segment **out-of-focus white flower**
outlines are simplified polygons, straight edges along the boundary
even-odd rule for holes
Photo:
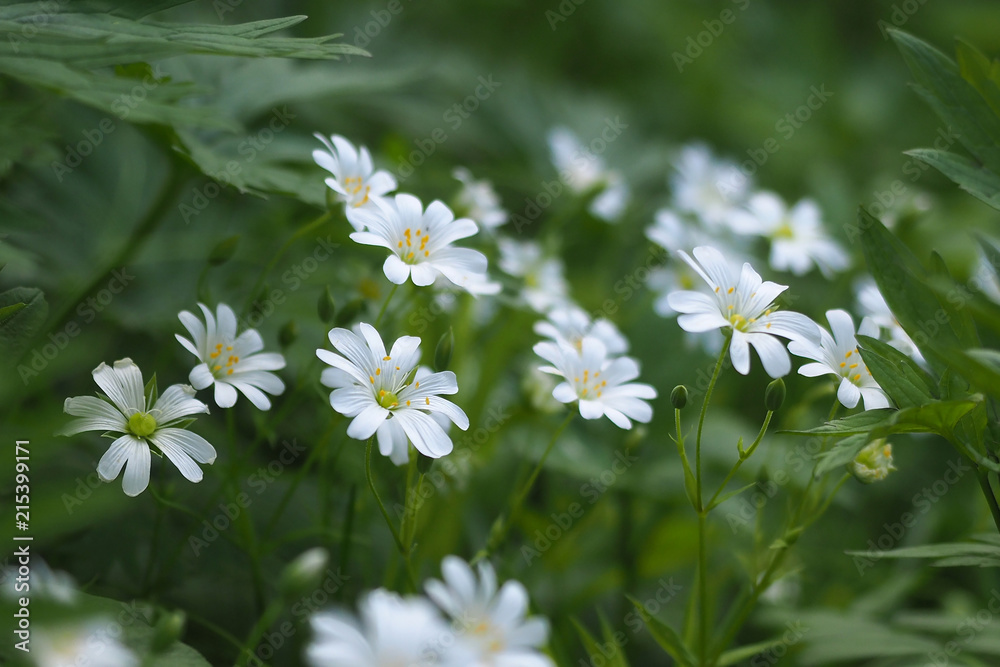
[[[711,294],[692,291],[672,292],[668,297],[669,306],[681,314],[678,318],[678,325],[686,331],[697,333],[718,329],[731,332],[730,355],[735,369],[746,376],[750,367],[749,346],[755,347],[766,373],[775,378],[785,375],[792,369],[786,349],[776,337],[820,343],[819,327],[803,314],[777,310],[773,300],[788,287],[763,280],[749,263],[745,263],[738,279],[734,278],[723,255],[713,247],[701,246],[694,249],[694,260],[681,250],[679,254],[701,277],[711,290]]]
[[[455,636],[455,653],[462,656],[461,664],[470,667],[554,667],[554,663],[538,650],[547,642],[548,626],[546,619],[538,617],[527,618],[528,595],[523,585],[516,581],[507,581],[499,590],[495,571],[489,563],[479,563],[477,576],[466,562],[454,556],[447,556],[442,563],[443,581],[431,580],[425,584],[426,593],[453,621],[452,626]]]
[[[819,206],[811,199],[803,199],[789,209],[778,195],[768,192],[761,192],[752,196],[747,204],[747,210],[734,215],[733,227],[738,233],[759,235],[768,238],[771,244],[770,267],[776,270],[789,271],[796,275],[805,275],[815,264],[824,276],[831,277],[834,273],[849,268],[849,258],[843,247],[829,236],[823,226]]]
[[[469,425],[468,417],[460,407],[440,396],[458,393],[456,375],[449,370],[417,378],[414,374],[420,355],[420,338],[405,335],[397,339],[388,354],[378,333],[370,324],[360,323],[361,336],[343,328],[332,329],[329,333],[330,342],[340,354],[321,349],[316,351],[318,358],[333,367],[322,372],[321,383],[334,389],[330,396],[331,406],[338,412],[353,419],[347,430],[347,435],[361,441],[377,435],[380,452],[399,466],[408,460],[408,440],[420,453],[432,458],[438,458],[452,452],[453,442],[431,414],[439,412],[465,431]]]
[[[202,470],[196,463],[212,464],[216,457],[216,450],[204,438],[176,425],[192,415],[209,412],[208,406],[194,398],[194,389],[186,385],[173,385],[163,392],[152,405],[147,405],[141,371],[131,359],[117,360],[111,368],[102,362],[92,373],[95,381],[104,393],[106,399],[89,396],[66,398],[64,412],[80,418],[71,421],[60,431],[61,435],[73,435],[87,431],[121,433],[100,460],[97,471],[103,481],[113,481],[127,464],[123,479],[123,489],[127,496],[135,496],[145,490],[148,484],[151,464],[150,445],[154,446],[168,458],[189,481],[200,482],[203,476]]]
[[[616,222],[621,216],[628,203],[629,191],[627,184],[619,172],[607,169],[603,160],[585,147],[570,129],[563,127],[556,127],[550,131],[547,138],[553,164],[568,187],[576,193],[585,193],[603,185],[603,188],[590,204],[589,211],[595,216],[609,222]]]
[[[67,573],[50,569],[44,560],[34,557],[31,563],[31,569],[28,582],[19,573],[18,565],[10,565],[0,571],[0,594],[10,599],[16,599],[24,596],[24,590],[18,590],[20,584],[29,583],[31,598],[41,600],[49,600],[63,604],[71,604],[76,600],[77,589],[73,578]],[[18,581],[19,576],[23,581]]]
[[[453,170],[453,176],[462,183],[462,188],[458,195],[457,206],[464,211],[465,215],[475,221],[488,231],[492,231],[506,223],[508,218],[508,212],[502,208],[500,199],[489,180],[475,180],[469,170],[463,167],[459,167]]]
[[[367,149],[363,146],[357,149],[346,139],[338,135],[332,135],[329,139],[317,132],[316,137],[322,142],[328,151],[313,150],[313,159],[321,167],[334,175],[325,180],[326,185],[336,192],[340,201],[344,201],[348,207],[361,207],[395,190],[397,186],[396,179],[385,170],[374,170],[371,157]]]
[[[854,408],[863,397],[865,410],[890,407],[889,399],[869,371],[859,352],[853,319],[845,310],[828,310],[826,314],[832,334],[820,326],[821,341],[819,345],[804,341],[791,341],[787,349],[794,354],[815,361],[799,368],[799,375],[814,377],[831,374],[839,378],[838,399],[846,408]],[[877,338],[878,326],[868,318],[861,322],[858,334]]]
[[[716,159],[704,144],[692,144],[682,148],[675,162],[676,173],[670,179],[674,203],[678,211],[692,214],[701,220],[709,231],[717,232],[730,226],[739,206],[743,204],[752,185],[750,179],[742,173],[736,164]]]
[[[440,275],[456,286],[472,291],[489,282],[486,276],[487,258],[481,252],[471,249],[451,246],[455,241],[475,235],[478,230],[476,223],[468,218],[455,219],[453,212],[442,202],[435,200],[424,209],[420,200],[413,195],[402,193],[394,197],[376,200],[374,206],[347,210],[347,217],[355,226],[366,229],[351,234],[351,239],[362,244],[387,248],[390,252],[382,267],[388,280],[395,284],[403,284],[408,278],[417,286],[431,286]]]
[[[893,464],[892,449],[891,444],[887,443],[885,439],[877,439],[866,446],[847,467],[848,471],[857,479],[866,484],[884,480],[891,471],[898,470]]]
[[[870,319],[888,335],[888,343],[904,354],[923,364],[924,359],[918,347],[896,319],[874,281],[869,279],[860,282],[855,285],[855,293],[859,307],[866,319]]]
[[[189,380],[198,391],[214,385],[215,402],[219,407],[230,408],[236,403],[238,390],[260,410],[270,410],[271,402],[267,394],[280,395],[286,389],[283,382],[273,371],[285,368],[285,358],[279,353],[261,353],[264,343],[256,329],[248,329],[237,336],[238,323],[234,312],[227,304],[219,303],[214,318],[210,308],[199,302],[206,323],[189,311],[181,311],[178,317],[191,336],[191,340],[175,334],[176,339],[201,362],[190,372]]]
[[[103,667],[138,667],[140,662],[137,656],[110,633],[119,626],[111,619],[92,619],[84,623],[68,623],[56,626],[44,626],[34,630],[31,645],[31,655],[35,664],[39,667],[65,667],[79,665],[99,665]]]
[[[563,410],[563,404],[556,400],[551,394],[559,382],[557,378],[550,374],[542,372],[536,365],[532,364],[529,371],[523,375],[522,389],[527,394],[529,402],[534,409],[545,414],[553,414]]]
[[[615,325],[605,318],[592,319],[583,309],[574,304],[567,304],[550,310],[546,315],[547,319],[535,323],[534,329],[536,333],[553,341],[581,349],[584,337],[598,338],[604,344],[608,354],[616,355],[626,352],[628,348],[628,342]]]
[[[652,409],[646,401],[657,397],[656,389],[647,384],[630,382],[639,376],[638,362],[629,357],[608,358],[606,346],[597,338],[585,337],[579,350],[573,346],[550,342],[540,342],[533,347],[536,354],[553,365],[539,368],[544,372],[560,376],[565,380],[553,389],[553,397],[564,404],[578,401],[581,417],[591,420],[606,416],[617,426],[623,429],[631,429],[633,420],[646,423],[652,418]]]
[[[557,258],[545,256],[540,245],[534,241],[520,242],[509,239],[500,239],[498,245],[500,252],[499,267],[508,274],[524,280],[522,295],[524,299],[534,311],[544,314],[553,308],[566,304],[568,300],[568,285],[564,276],[562,262]]]
[[[380,588],[366,595],[360,604],[360,621],[348,615],[328,612],[314,614],[311,621],[314,637],[306,652],[307,661],[313,667],[431,667],[444,664],[436,652],[437,647],[452,637],[452,632],[433,605],[423,598],[404,598]]]

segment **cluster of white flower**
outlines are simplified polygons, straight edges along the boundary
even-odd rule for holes
[[[166,456],[190,482],[200,482],[204,475],[197,463],[212,464],[216,458],[216,449],[201,436],[187,430],[196,414],[209,413],[209,406],[193,397],[196,391],[214,386],[215,403],[222,408],[233,407],[239,390],[259,409],[267,410],[272,406],[266,394],[279,395],[285,390],[284,382],[273,372],[285,367],[285,360],[280,353],[262,353],[263,341],[257,330],[249,329],[238,335],[236,315],[228,305],[219,303],[215,317],[205,305],[198,303],[206,319],[204,324],[189,311],[181,311],[179,318],[193,340],[175,334],[178,341],[200,361],[188,374],[191,385],[174,384],[158,395],[154,380],[145,386],[140,368],[129,358],[118,360],[110,367],[103,362],[91,373],[104,394],[67,398],[63,407],[66,413],[77,417],[59,431],[61,435],[73,435],[87,431],[101,431],[106,436],[118,434],[98,464],[98,475],[106,482],[116,479],[124,467],[123,489],[127,496],[137,496],[148,487],[152,453]]]
[[[425,586],[427,597],[403,597],[380,588],[368,594],[360,602],[360,618],[336,612],[321,612],[312,617],[313,641],[307,650],[307,661],[314,667],[393,667],[405,665],[415,667],[554,667],[553,661],[539,650],[547,642],[548,624],[543,617],[528,617],[528,594],[518,581],[508,581],[499,587],[494,569],[486,562],[478,564],[478,575],[460,558],[449,556],[442,563],[443,581],[431,580]]]

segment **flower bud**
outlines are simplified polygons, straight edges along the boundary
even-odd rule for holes
[[[336,306],[335,301],[328,285],[320,295],[317,306],[319,317],[322,322],[327,323],[331,322],[336,314]]]
[[[219,266],[230,260],[235,253],[240,237],[238,234],[227,238],[215,245],[210,252],[208,257],[208,261],[211,266]]]
[[[765,393],[765,405],[768,410],[773,412],[780,409],[785,399],[786,393],[786,388],[782,378],[777,378],[768,384]]]
[[[178,610],[172,612],[164,613],[160,618],[156,624],[150,650],[155,654],[163,652],[182,637],[186,622],[186,616],[183,611]]]
[[[321,547],[315,547],[304,552],[292,561],[283,571],[280,578],[280,589],[286,597],[293,598],[318,587],[329,559],[329,554],[327,550]]]
[[[450,327],[440,338],[435,349],[434,364],[434,370],[438,372],[447,370],[451,360],[454,343],[454,336],[452,327]]]
[[[847,467],[848,472],[861,482],[867,484],[886,479],[890,471],[897,470],[893,463],[891,446],[884,438],[875,440],[864,447],[855,458]]]
[[[672,391],[670,397],[671,402],[674,408],[678,410],[682,409],[686,406],[688,395],[688,391],[684,385],[677,385]]]

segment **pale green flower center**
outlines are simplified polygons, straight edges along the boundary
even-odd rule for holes
[[[398,397],[396,393],[385,390],[379,390],[378,401],[381,406],[388,409],[398,406]]]
[[[138,412],[130,417],[128,421],[128,431],[134,435],[140,437],[147,437],[151,435],[156,431],[157,423],[151,414]]]
[[[795,235],[791,225],[787,222],[783,222],[775,231],[773,234],[773,238],[780,239],[792,239]]]

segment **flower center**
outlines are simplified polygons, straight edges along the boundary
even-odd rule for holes
[[[415,234],[411,228],[407,228],[404,232],[404,239],[398,242],[398,254],[404,261],[410,264],[415,264],[424,259],[429,258],[429,249],[427,248],[430,238],[429,234],[420,228],[416,229]]]
[[[134,435],[140,437],[148,437],[156,431],[157,423],[150,413],[145,413],[137,412],[130,417],[128,421],[128,431]]]
[[[860,370],[862,363],[859,351],[855,348],[846,352],[844,361],[840,362],[840,372],[842,377],[847,377],[854,385],[860,385],[863,376]],[[869,368],[864,364],[864,372],[870,376]]]
[[[389,409],[398,406],[398,397],[396,393],[382,389],[378,393],[378,403],[384,408]]]
[[[582,375],[574,378],[574,382],[576,386],[579,399],[584,400],[593,400],[602,396],[603,390],[607,383],[606,381],[600,379],[600,371],[591,373],[589,369],[584,369]]]
[[[217,343],[213,352],[209,355],[215,362],[211,367],[212,374],[217,377],[223,374],[228,375],[232,375],[239,360],[238,356],[231,354],[226,355],[226,360],[223,366],[221,358],[224,352],[233,352],[233,345],[225,345],[222,343]]]
[[[787,221],[781,224],[774,232],[772,236],[776,239],[791,239],[795,237],[794,231]]]
[[[733,328],[742,332],[745,332],[749,322],[744,316],[738,313],[735,313],[729,316],[729,321]]]

